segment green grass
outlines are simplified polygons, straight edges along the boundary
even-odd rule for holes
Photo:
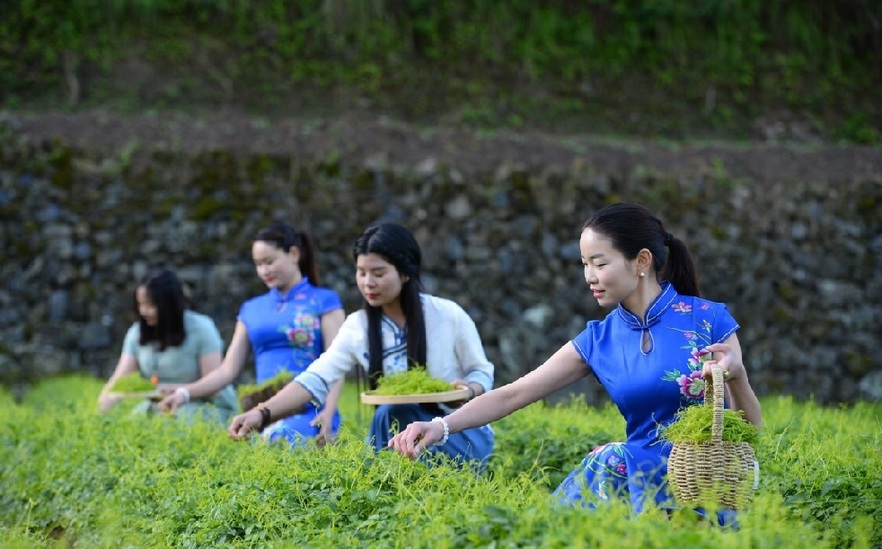
[[[665,137],[746,137],[758,117],[786,112],[808,121],[831,140],[878,144],[880,137],[878,90],[880,84],[878,26],[882,5],[872,0],[852,0],[847,4],[818,1],[751,0],[691,3],[668,0],[634,0],[467,2],[314,0],[249,2],[242,0],[141,0],[137,2],[80,0],[9,2],[0,21],[0,104],[5,109],[113,108],[132,112],[176,110],[212,112],[232,105],[271,119],[284,112],[319,113],[370,106],[406,119],[432,121],[438,119],[477,128],[536,128]]]
[[[0,394],[0,547],[286,547],[310,545],[324,547],[716,547],[879,547],[882,542],[882,459],[879,451],[881,404],[865,404],[827,408],[786,398],[763,398],[765,427],[756,446],[763,479],[750,507],[741,514],[741,530],[731,533],[711,528],[683,512],[670,518],[652,511],[635,518],[617,503],[592,512],[555,506],[549,492],[594,445],[624,436],[624,423],[613,406],[591,407],[576,401],[555,408],[536,403],[496,423],[497,451],[484,475],[443,465],[430,468],[388,452],[375,453],[363,444],[371,407],[359,405],[354,384],[347,385],[340,406],[346,424],[336,445],[323,449],[290,450],[286,446],[229,441],[223,426],[203,423],[189,425],[165,418],[132,416],[124,410],[99,416],[96,401],[102,380],[72,377],[42,382],[16,404],[9,390]]]

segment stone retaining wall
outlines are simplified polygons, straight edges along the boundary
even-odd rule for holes
[[[740,337],[753,384],[760,395],[782,393],[829,402],[882,397],[881,311],[882,287],[882,176],[877,172],[834,181],[765,179],[735,174],[706,159],[693,170],[665,171],[650,167],[635,153],[630,164],[609,169],[577,151],[546,166],[509,157],[473,170],[431,155],[412,163],[393,162],[381,154],[347,158],[342,155],[214,151],[173,151],[140,147],[102,152],[57,141],[33,141],[6,127],[0,134],[0,241],[3,251],[0,299],[0,381],[18,388],[42,377],[75,371],[107,377],[117,361],[124,333],[132,321],[133,283],[153,264],[173,267],[191,288],[198,309],[214,317],[228,342],[240,303],[263,290],[250,261],[251,236],[269,221],[279,219],[310,230],[320,246],[320,265],[325,284],[340,292],[348,313],[361,305],[353,280],[352,241],[368,224],[385,219],[410,226],[423,246],[425,283],[430,292],[457,300],[474,317],[501,384],[537,366],[590,320],[606,314],[592,300],[583,281],[577,243],[581,223],[597,207],[619,200],[639,201],[660,213],[670,231],[690,244],[697,258],[706,298],[726,302],[742,326]],[[605,401],[596,381],[588,380],[574,387],[594,402]]]

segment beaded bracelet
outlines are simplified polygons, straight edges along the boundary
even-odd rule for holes
[[[447,421],[442,417],[435,417],[430,421],[441,423],[443,427],[443,437],[439,440],[434,443],[435,446],[440,446],[444,445],[447,441],[449,437],[449,427]]]
[[[184,386],[180,386],[175,389],[175,393],[181,394],[184,398],[184,402],[186,403],[190,401],[191,397],[189,390],[185,387]]]
[[[259,429],[263,429],[271,423],[271,412],[264,402],[262,402],[257,405],[256,409],[260,410],[261,416],[261,423]]]

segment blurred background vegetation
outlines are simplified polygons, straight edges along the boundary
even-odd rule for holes
[[[104,107],[129,112],[172,109],[193,112],[230,108],[265,117],[356,111],[385,113],[411,121],[488,128],[506,127],[674,138],[752,138],[762,120],[796,119],[825,140],[878,144],[882,127],[882,2],[871,0],[517,0],[506,1],[349,0],[15,0],[0,6],[0,105],[7,110]]]

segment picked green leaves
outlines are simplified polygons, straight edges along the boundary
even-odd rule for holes
[[[424,394],[450,391],[455,388],[448,382],[431,376],[424,367],[418,367],[399,373],[381,377],[378,382],[378,387],[372,394],[390,396]]]
[[[139,372],[133,372],[133,373],[122,376],[115,381],[112,390],[114,392],[124,393],[150,391],[154,389],[154,385],[150,380],[143,378]]]
[[[710,442],[712,437],[713,411],[713,406],[706,404],[689,406],[678,411],[673,422],[661,428],[661,436],[673,443],[691,443]],[[759,434],[757,427],[744,419],[743,412],[729,409],[723,409],[723,418],[722,440],[728,442],[746,442],[752,444],[756,444]]]

